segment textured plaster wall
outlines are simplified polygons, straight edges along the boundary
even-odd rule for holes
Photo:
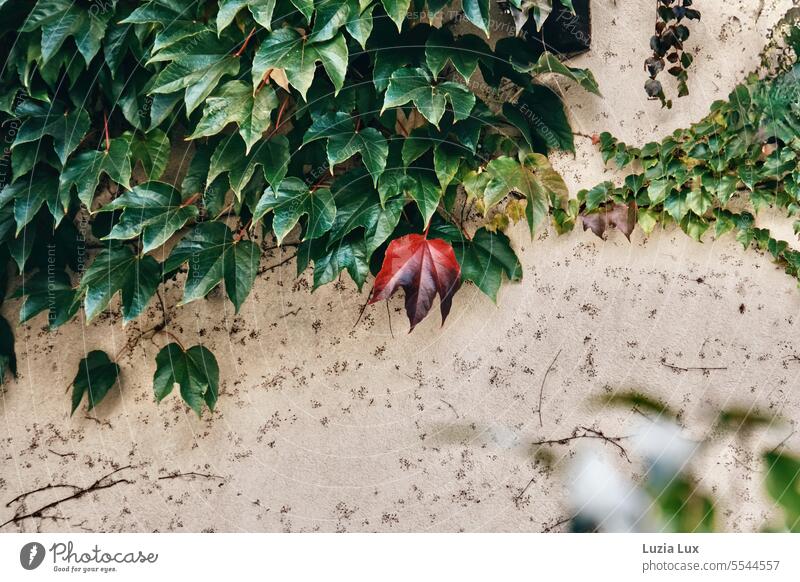
[[[156,406],[151,389],[155,353],[167,338],[145,339],[122,357],[122,383],[90,417],[81,410],[70,419],[66,389],[84,352],[101,348],[112,354],[161,315],[154,303],[147,320],[124,327],[115,311],[84,329],[78,321],[48,335],[42,316],[17,331],[20,378],[3,388],[0,411],[0,524],[19,510],[31,511],[71,491],[52,488],[11,503],[21,493],[52,484],[87,486],[113,469],[132,465],[113,476],[125,481],[65,503],[45,514],[57,519],[31,518],[1,531],[527,531],[560,530],[570,511],[566,503],[566,466],[583,441],[550,448],[554,461],[549,468],[536,461],[535,441],[562,438],[581,425],[624,436],[634,420],[632,413],[592,406],[592,399],[617,389],[644,388],[679,411],[692,436],[703,437],[719,406],[755,407],[785,416],[791,423],[741,438],[720,437],[695,465],[705,487],[723,500],[720,523],[727,530],[755,530],[774,512],[762,495],[762,474],[753,453],[778,443],[791,433],[800,408],[799,363],[787,358],[800,352],[800,296],[794,282],[756,252],[743,252],[730,237],[698,245],[679,232],[661,231],[645,240],[638,231],[630,244],[617,232],[605,242],[579,230],[562,238],[547,230],[531,241],[522,225],[511,233],[525,268],[523,283],[504,287],[497,307],[471,286],[460,291],[445,327],[432,315],[409,336],[400,296],[389,305],[368,306],[356,325],[364,300],[348,279],[311,293],[309,273],[295,280],[293,263],[264,273],[238,317],[219,293],[175,311],[169,329],[189,345],[201,338],[218,356],[223,380],[218,411],[199,420],[174,396]],[[766,33],[791,1],[700,1],[703,21],[693,29],[690,45],[698,54],[690,74],[691,94],[668,112],[644,98],[642,67],[653,22],[653,0],[624,1],[594,0],[594,50],[573,63],[594,70],[605,98],[591,97],[575,86],[562,86],[576,131],[587,134],[608,129],[632,144],[658,138],[702,116],[713,100],[724,97],[756,64]],[[573,191],[616,176],[604,167],[588,139],[578,137],[578,153],[555,160]],[[595,445],[629,474],[637,471],[608,446]],[[539,422],[539,392],[546,369],[560,350],[544,388]],[[262,265],[271,267],[289,255],[271,252]],[[666,366],[712,366],[726,369],[681,371]],[[171,284],[166,303],[177,303],[181,287]],[[6,317],[16,317],[17,302],[9,300],[3,308]],[[800,450],[800,436],[794,434],[786,444]]]

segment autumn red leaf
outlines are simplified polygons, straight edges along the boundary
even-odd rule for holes
[[[403,288],[405,295],[405,305],[410,324],[410,332],[427,315],[437,294],[440,298],[440,307],[443,324],[450,310],[453,296],[460,286],[460,268],[452,246],[442,239],[427,239],[425,235],[411,234],[393,240],[389,245],[380,271],[377,276],[369,304],[382,300],[388,300],[398,288]]]

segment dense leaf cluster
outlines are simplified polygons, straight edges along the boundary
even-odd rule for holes
[[[761,79],[753,75],[733,90],[727,101],[715,101],[708,116],[689,128],[679,130],[662,141],[649,143],[641,148],[630,147],[604,132],[598,139],[604,161],[613,161],[620,168],[634,169],[619,187],[607,181],[579,194],[586,229],[595,224],[597,215],[607,215],[622,206],[631,210],[630,219],[624,223],[632,231],[636,221],[647,235],[659,224],[674,223],[698,242],[713,225],[716,237],[732,231],[744,248],[754,246],[768,253],[794,277],[800,277],[800,252],[792,248],[787,241],[775,239],[768,229],[757,227],[756,220],[758,213],[767,208],[779,208],[795,219],[795,232],[800,233],[800,101],[800,67],[794,65],[790,70]]]
[[[678,97],[689,95],[687,70],[693,62],[692,54],[685,51],[684,44],[691,34],[687,22],[700,19],[700,12],[694,8],[693,0],[657,0],[655,34],[651,37],[650,44],[653,54],[645,60],[645,68],[649,76],[644,88],[650,98],[658,98],[665,107],[672,108],[672,100],[667,99],[661,82],[655,78],[666,68],[668,73],[678,80]]]
[[[184,282],[183,304],[200,299],[221,284],[237,312],[250,293],[267,240],[298,246],[298,273],[313,264],[314,287],[336,280],[345,270],[359,287],[383,266],[387,246],[408,234],[436,237],[453,250],[461,280],[470,281],[494,299],[503,276],[518,280],[522,271],[507,237],[497,229],[524,216],[532,232],[551,213],[568,213],[567,188],[546,160],[550,149],[573,149],[572,134],[559,96],[539,81],[543,74],[560,74],[598,92],[590,72],[566,67],[551,55],[534,52],[522,39],[511,36],[489,47],[489,0],[462,0],[463,13],[441,0],[277,0],[40,0],[33,2],[0,1],[0,40],[9,52],[0,76],[0,115],[6,147],[0,175],[0,266],[13,265],[20,278],[13,295],[22,299],[20,322],[46,311],[52,329],[83,313],[92,322],[118,295],[125,322],[142,315],[164,281],[179,275]],[[159,353],[153,387],[159,401],[178,383],[183,399],[196,411],[217,401],[218,371],[215,357],[200,345],[185,349],[177,340]],[[93,352],[82,362],[75,384],[74,407],[86,393],[92,407],[115,382],[120,369],[106,356]],[[0,374],[14,370],[13,334],[4,319],[0,323]],[[488,217],[485,225],[469,235],[462,218],[473,204]],[[549,2],[513,3],[540,20]],[[467,19],[475,33],[455,34],[452,25]],[[168,333],[162,321],[151,333]]]

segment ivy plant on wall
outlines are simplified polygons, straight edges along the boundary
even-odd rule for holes
[[[701,13],[694,6],[693,0],[656,0],[656,19],[654,35],[650,38],[650,47],[654,54],[645,60],[645,68],[649,76],[645,84],[646,93],[651,98],[660,100],[663,107],[672,108],[672,100],[667,98],[661,82],[656,78],[665,68],[668,74],[676,78],[678,85],[678,97],[689,95],[687,70],[694,60],[693,54],[685,50],[684,44],[690,35],[690,28],[686,25],[691,21],[701,19]]]
[[[503,227],[524,218],[532,235],[551,213],[565,227],[572,207],[563,181],[545,157],[553,149],[573,150],[573,137],[560,97],[542,82],[545,75],[563,75],[597,94],[598,88],[589,71],[567,67],[550,54],[534,52],[521,38],[506,38],[489,47],[489,0],[465,0],[460,4],[473,32],[455,32],[462,13],[445,0],[412,3],[408,0],[149,0],[40,0],[26,3],[0,0],[0,38],[9,51],[0,76],[0,113],[6,147],[0,178],[0,267],[21,304],[19,320],[24,323],[45,312],[51,330],[80,317],[92,323],[118,298],[124,322],[140,318],[169,278],[183,280],[182,304],[200,300],[220,286],[237,312],[247,299],[258,275],[263,250],[271,245],[296,245],[298,274],[313,265],[313,287],[336,281],[345,270],[359,289],[376,274],[371,301],[385,299],[402,287],[412,329],[428,312],[438,294],[444,318],[461,283],[471,282],[494,300],[503,278],[518,280],[523,272]],[[218,399],[219,372],[215,356],[202,345],[187,345],[169,329],[166,320],[130,339],[123,351],[147,333],[169,341],[155,357],[154,396],[159,401],[176,389],[193,410],[213,409]],[[91,409],[120,378],[119,357],[93,350],[79,365],[73,386],[73,413],[85,396]],[[0,318],[0,378],[16,372],[12,324]],[[476,229],[463,221],[474,207],[486,218]],[[544,2],[519,4],[539,20]]]
[[[800,234],[800,172],[798,168],[800,143],[800,66],[794,64],[788,70],[760,79],[754,74],[734,89],[727,100],[714,103],[706,117],[689,128],[678,130],[662,141],[649,143],[640,148],[631,147],[605,132],[597,138],[604,161],[613,161],[619,168],[633,170],[619,186],[606,182],[579,193],[575,211],[581,214],[584,227],[601,237],[608,228],[617,228],[629,235],[638,224],[647,235],[658,225],[675,224],[699,243],[711,228],[716,238],[732,232],[745,249],[755,247],[767,253],[793,277],[800,278],[800,253],[786,241],[774,238],[769,230],[756,225],[758,214],[768,208],[778,208],[794,219],[794,233]]]

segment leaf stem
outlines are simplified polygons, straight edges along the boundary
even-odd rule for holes
[[[233,55],[236,57],[240,57],[246,49],[256,29],[257,28],[253,27],[247,36],[239,50]]]
[[[106,112],[104,112],[104,126],[105,146],[105,150],[107,154],[110,150],[110,141],[109,130],[108,117]]]
[[[166,335],[177,343],[181,349],[185,352],[187,351],[179,338],[174,334],[168,330],[164,329],[156,330],[156,333],[162,333]]]
[[[282,117],[289,100],[289,94],[283,100],[279,109],[277,117],[275,126],[273,130],[268,137],[270,140],[281,127]]]
[[[181,208],[183,208],[187,207],[191,205],[199,199],[202,195],[202,193],[198,192],[193,194],[181,204]]]
[[[238,242],[243,238],[245,234],[252,225],[253,222],[252,217],[245,225],[240,228],[238,232],[234,236],[234,243]]]
[[[266,84],[269,77],[269,70],[268,72],[264,74],[261,81],[256,89],[255,93],[258,93],[264,86]]]
[[[333,176],[332,175],[329,168],[325,173],[321,175],[319,179],[309,188],[310,192],[313,192],[322,187],[327,185],[326,182],[329,175]]]

